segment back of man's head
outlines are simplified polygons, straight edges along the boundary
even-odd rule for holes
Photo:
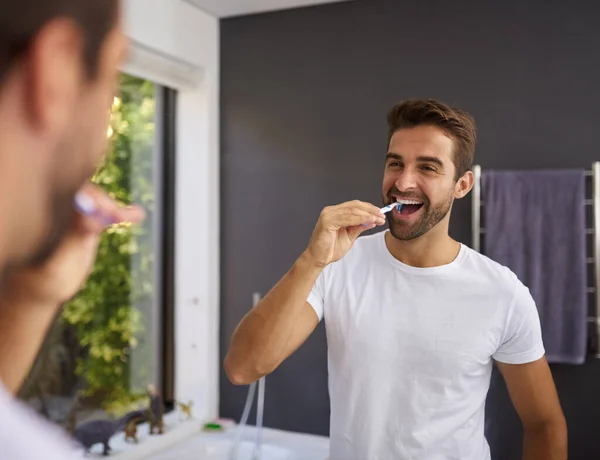
[[[83,56],[86,70],[91,77],[96,73],[99,52],[104,39],[109,31],[113,28],[118,17],[119,0],[0,0],[0,80],[3,80],[13,64],[28,52],[29,46],[44,26],[58,19],[70,19],[78,25],[85,41]]]

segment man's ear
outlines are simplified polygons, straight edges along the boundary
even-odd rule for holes
[[[43,133],[48,134],[63,130],[66,124],[70,122],[73,106],[76,100],[83,75],[83,56],[84,38],[78,26],[72,20],[60,19],[49,23],[40,30],[32,42],[24,67],[27,80],[27,112],[33,127]]]
[[[460,199],[466,196],[470,192],[473,187],[474,183],[474,177],[473,172],[469,170],[460,177],[456,183],[455,188],[454,199]]]

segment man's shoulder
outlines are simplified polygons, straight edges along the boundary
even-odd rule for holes
[[[356,252],[367,249],[374,249],[384,243],[386,230],[383,230],[369,234],[360,236],[355,242],[353,246],[350,251]]]
[[[326,274],[341,279],[345,279],[350,276],[361,276],[361,274],[374,268],[373,261],[379,257],[381,253],[381,248],[384,243],[385,231],[359,236],[350,249],[341,259],[328,265],[325,270]]]
[[[67,436],[63,430],[42,418],[27,406],[12,397],[0,383],[0,443],[3,453],[0,457],[4,455],[12,460],[21,460],[36,458],[70,460],[83,459],[74,443]]]
[[[489,257],[464,245],[467,257],[465,257],[466,265],[464,268],[471,271],[481,279],[489,282],[498,289],[511,291],[510,293],[514,292],[515,287],[519,280],[514,271],[508,267],[494,260]]]
[[[381,231],[375,233],[359,236],[347,254],[338,262],[343,262],[338,265],[354,266],[352,265],[363,266],[370,259],[378,258],[381,254],[381,249],[385,244],[385,231]]]

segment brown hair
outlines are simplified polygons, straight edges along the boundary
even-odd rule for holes
[[[31,42],[43,27],[54,19],[65,18],[75,21],[79,25],[85,39],[85,46],[83,58],[85,67],[88,77],[93,78],[97,71],[99,54],[102,44],[108,33],[117,23],[120,0],[0,0],[0,83],[2,82],[13,65],[26,54]]]
[[[448,136],[454,140],[455,146],[453,158],[456,170],[456,180],[472,168],[474,154],[477,137],[475,121],[471,115],[464,111],[450,106],[442,102],[431,99],[413,99],[399,102],[391,108],[387,116],[389,132],[388,142],[396,131],[405,128],[427,125],[438,127]]]

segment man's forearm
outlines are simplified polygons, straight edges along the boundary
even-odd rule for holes
[[[231,380],[246,384],[259,378],[272,370],[281,360],[284,355],[299,315],[314,284],[323,268],[315,267],[304,254],[296,262],[290,270],[261,301],[255,308],[244,317],[234,332],[229,350],[225,360],[225,370]]]
[[[534,429],[525,429],[524,436],[524,441],[523,460],[567,460],[567,427],[563,419],[552,423],[547,423]]]
[[[42,343],[59,310],[58,306],[36,305],[20,305],[3,301],[0,301],[0,315],[2,319],[0,325],[0,378],[3,386],[13,394],[17,393],[28,373],[38,353]]]

